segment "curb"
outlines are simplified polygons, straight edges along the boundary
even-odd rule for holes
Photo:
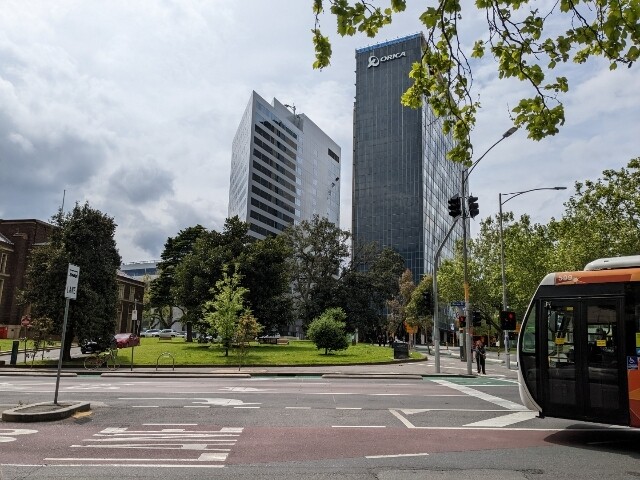
[[[251,373],[209,373],[205,372],[201,373],[189,373],[175,372],[171,373],[167,372],[134,372],[124,373],[114,372],[112,373],[101,373],[100,377],[128,377],[141,378],[145,377],[152,378],[150,377],[159,378],[175,378],[178,374],[180,378],[251,378]]]
[[[68,402],[57,404],[50,402],[41,402],[17,407],[3,412],[2,415],[2,421],[11,422],[24,422],[51,421],[65,419],[77,412],[90,411],[90,402]]]

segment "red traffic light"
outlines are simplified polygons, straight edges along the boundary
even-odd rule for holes
[[[516,317],[515,312],[511,311],[501,311],[499,316],[501,328],[503,330],[512,331],[516,330]]]

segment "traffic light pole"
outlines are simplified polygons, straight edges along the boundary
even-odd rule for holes
[[[439,264],[439,260],[441,252],[444,246],[457,222],[459,217],[456,217],[436,252],[434,259],[434,264],[432,281],[433,289],[433,334],[435,346],[435,369],[436,373],[440,373],[441,366],[440,365],[440,340],[439,317],[438,295],[437,280],[437,272]]]
[[[470,332],[471,316],[471,310],[470,295],[468,279],[467,242],[467,214],[465,205],[467,170],[463,168],[462,173],[462,182],[461,204],[463,228],[463,273],[464,277],[463,284],[464,288],[465,316],[466,318],[464,330],[464,350],[467,366],[467,374],[472,375],[471,340]]]
[[[499,229],[501,253],[501,265],[502,287],[502,307],[505,312],[507,309],[507,296],[506,285],[505,262],[504,250],[503,231],[502,193],[499,193]],[[506,367],[509,371],[510,369],[509,335],[507,330],[504,330],[503,335]]]

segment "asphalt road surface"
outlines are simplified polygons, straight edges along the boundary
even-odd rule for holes
[[[171,479],[178,478],[391,479],[549,479],[640,479],[640,431],[614,427],[538,417],[521,407],[514,379],[500,374],[474,378],[448,377],[377,379],[319,377],[187,378],[147,378],[90,376],[61,379],[59,400],[90,400],[92,410],[61,421],[41,423],[0,423],[0,479],[104,478]],[[53,399],[55,377],[0,377],[0,409]]]

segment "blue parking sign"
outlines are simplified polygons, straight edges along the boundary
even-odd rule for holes
[[[638,370],[638,357],[636,356],[628,356],[627,359],[627,369],[630,370]]]

